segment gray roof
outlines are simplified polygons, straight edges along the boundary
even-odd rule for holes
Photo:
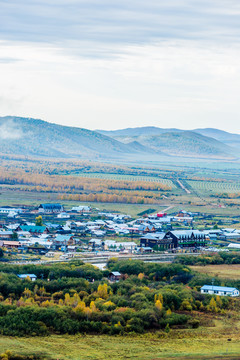
[[[238,289],[232,287],[216,286],[209,285],[205,285],[200,288],[203,290],[210,290],[217,291],[232,292]]]
[[[111,272],[112,275],[117,276],[121,276],[121,272],[120,274],[118,271],[115,271]]]
[[[166,233],[157,233],[151,234],[149,233],[145,235],[141,238],[143,239],[152,240],[160,240],[164,238],[165,234]]]

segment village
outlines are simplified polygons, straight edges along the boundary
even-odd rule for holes
[[[227,251],[240,249],[240,230],[216,226],[209,226],[199,229],[199,225],[205,215],[192,213],[182,210],[177,213],[169,215],[163,211],[151,215],[145,214],[141,217],[134,219],[129,215],[115,212],[103,212],[85,205],[75,206],[66,211],[61,204],[50,204],[41,204],[37,207],[23,207],[15,208],[8,206],[0,208],[0,247],[3,251],[5,261],[32,261],[42,259],[49,260],[66,260],[83,256],[88,254],[98,256],[109,253],[111,256],[132,254],[137,255],[161,253],[165,254],[184,253],[195,253],[211,251]]]

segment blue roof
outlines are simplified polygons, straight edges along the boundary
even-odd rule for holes
[[[72,236],[73,235],[65,235],[57,234],[55,238],[54,240],[53,238],[53,241],[63,243],[64,245],[64,243],[69,241]]]
[[[18,278],[22,278],[31,277],[29,278],[33,277],[37,277],[36,278],[38,277],[34,274],[21,274],[16,276],[20,277]]]
[[[213,290],[219,291],[232,292],[238,289],[232,287],[216,286],[209,285],[205,285],[201,287],[201,289],[206,290],[211,290],[215,291]]]
[[[25,231],[37,233],[42,233],[46,230],[46,226],[42,225],[44,226],[30,225],[21,225],[20,227],[22,231]]]

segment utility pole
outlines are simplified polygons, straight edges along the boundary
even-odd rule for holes
[[[213,288],[215,279],[213,277],[212,280],[212,288],[213,294],[214,292]]]

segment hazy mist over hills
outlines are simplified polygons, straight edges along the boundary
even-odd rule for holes
[[[0,118],[0,153],[3,154],[15,155],[20,154],[25,156],[92,159],[100,159],[135,158],[140,160],[143,155],[146,158],[166,156],[171,157],[201,158],[231,160],[238,160],[240,152],[240,135],[228,133],[217,129],[197,129],[193,131],[185,131],[178,129],[165,129],[154,127],[146,127],[132,128],[113,131],[105,131],[103,130],[93,131],[81,128],[71,127],[59,125],[36,119],[8,116]]]

